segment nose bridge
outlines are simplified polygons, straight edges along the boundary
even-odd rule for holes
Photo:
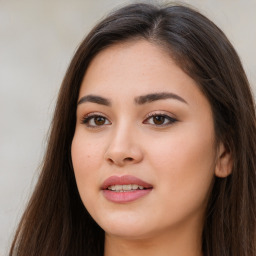
[[[107,161],[119,165],[124,165],[130,163],[135,163],[141,161],[142,157],[142,152],[137,138],[138,134],[136,127],[136,125],[132,125],[130,121],[125,119],[119,121],[113,129],[110,138],[108,146],[106,150],[106,157]]]

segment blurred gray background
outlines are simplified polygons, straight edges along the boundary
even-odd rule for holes
[[[92,26],[112,9],[134,1],[108,0],[58,0],[46,1],[40,0],[36,1],[30,0],[0,0],[0,255],[6,255],[12,240],[14,232],[38,176],[39,168],[46,144],[47,133],[59,88],[66,69],[75,50],[82,39]],[[241,58],[254,91],[256,93],[256,0],[196,0],[192,1],[182,1],[192,5],[215,22],[226,34],[233,44]]]

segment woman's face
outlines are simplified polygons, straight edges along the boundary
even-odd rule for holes
[[[208,101],[198,88],[195,82],[176,65],[169,55],[157,46],[142,40],[112,46],[99,53],[92,61],[84,77],[79,94],[76,129],[72,144],[72,160],[78,189],[82,200],[89,213],[108,235],[137,238],[150,237],[163,233],[189,229],[193,232],[201,231],[206,204],[215,172],[216,150],[212,111]]]

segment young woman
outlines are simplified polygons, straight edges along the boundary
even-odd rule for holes
[[[53,120],[51,133],[42,171],[36,188],[22,219],[9,254],[24,256],[31,255],[114,255],[237,256],[256,256],[255,236],[256,162],[256,134],[255,107],[246,76],[236,52],[221,30],[205,17],[190,8],[181,6],[169,6],[161,7],[148,4],[131,4],[112,13],[95,27],[81,44],[72,60],[62,84]]]

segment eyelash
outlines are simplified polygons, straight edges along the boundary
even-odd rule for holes
[[[149,114],[145,121],[143,121],[143,123],[147,123],[145,122],[147,121],[154,118],[159,117],[164,118],[164,123],[162,124],[150,124],[158,127],[163,127],[171,125],[176,122],[178,121],[178,120],[172,117],[171,117],[168,115],[161,113],[152,113],[154,114]]]
[[[178,120],[165,114],[159,113],[152,113],[154,114],[149,114],[143,123],[158,127],[163,127],[171,125],[176,122],[178,121]],[[111,123],[104,115],[91,113],[87,115],[82,118],[81,123],[86,125],[89,128],[93,128],[93,129],[102,127],[104,125],[110,125]],[[157,124],[153,123],[151,124],[148,121],[151,119],[156,118],[158,117],[159,119],[159,117],[164,119],[163,124]],[[96,118],[103,118],[104,123],[99,125],[95,124]],[[90,124],[90,121],[94,121],[94,124]],[[108,123],[107,124],[104,122],[108,121]],[[159,120],[162,121],[163,121],[163,120]]]
[[[101,125],[96,125],[95,123],[95,119],[98,118],[103,118],[105,122],[106,120],[109,120],[106,117],[100,114],[93,113],[89,113],[91,114],[88,114],[82,118],[81,123],[86,125],[87,127],[92,128],[100,128],[102,126],[107,124],[105,124],[105,123]],[[92,120],[94,120],[94,125],[88,123]],[[108,121],[110,123],[108,124],[107,125],[111,124],[111,123],[112,122]]]

